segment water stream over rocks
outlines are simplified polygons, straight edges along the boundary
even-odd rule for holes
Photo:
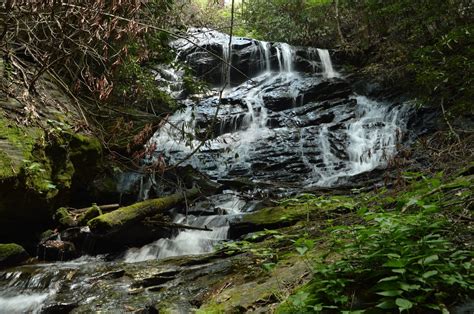
[[[177,52],[177,59],[188,64],[197,74],[215,86],[214,94],[197,100],[182,99],[183,108],[174,114],[150,140],[148,145],[156,150],[144,163],[149,165],[161,160],[171,165],[185,160],[183,164],[192,166],[218,182],[223,183],[238,179],[253,184],[250,196],[229,189],[210,197],[204,202],[188,205],[187,212],[177,211],[173,222],[212,229],[212,231],[192,230],[181,231],[168,239],[161,239],[140,248],[132,248],[113,261],[107,261],[101,257],[82,257],[76,261],[25,266],[0,273],[0,314],[46,309],[49,303],[57,306],[74,307],[81,303],[86,308],[113,308],[114,300],[96,300],[94,289],[111,289],[110,293],[118,298],[129,294],[131,279],[122,279],[114,286],[100,287],[98,276],[121,276],[116,270],[122,267],[143,267],[146,262],[170,257],[211,252],[216,243],[227,239],[231,222],[239,219],[244,212],[253,210],[258,204],[247,200],[253,195],[264,190],[271,190],[273,194],[280,195],[310,186],[330,187],[350,183],[351,178],[362,173],[385,167],[404,139],[409,113],[408,106],[392,99],[374,99],[354,92],[351,83],[342,71],[332,64],[329,51],[321,49],[294,47],[284,43],[272,43],[244,38],[233,38],[229,48],[229,36],[207,29],[191,29],[188,40],[178,40],[170,44]],[[155,178],[135,176],[133,180],[142,181],[141,198],[146,198],[152,190],[157,195],[163,194]],[[176,73],[157,67],[157,80],[178,80]],[[182,93],[169,89],[176,98]],[[122,185],[126,187],[130,184],[126,179]],[[229,60],[229,65],[220,59]]]

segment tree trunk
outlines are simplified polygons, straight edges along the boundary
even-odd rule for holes
[[[334,2],[335,10],[335,14],[337,29],[340,40],[340,44],[344,46],[346,42],[343,35],[340,23],[339,8],[339,0],[335,0]]]

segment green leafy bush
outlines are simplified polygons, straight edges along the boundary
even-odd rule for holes
[[[323,259],[316,262],[314,269],[314,278],[306,288],[289,299],[289,308],[307,312],[334,309],[349,311],[358,310],[399,310],[400,312],[411,309],[422,311],[435,310],[441,311],[454,302],[459,301],[474,290],[474,277],[472,273],[472,252],[459,249],[444,236],[444,230],[448,225],[447,221],[441,217],[437,217],[432,208],[415,214],[402,215],[398,212],[386,213],[364,213],[366,224],[348,227],[336,227],[331,231],[333,249],[331,255],[324,258],[339,256],[335,262],[329,263]]]

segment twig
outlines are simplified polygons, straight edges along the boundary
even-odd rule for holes
[[[449,121],[447,117],[446,112],[444,106],[444,98],[441,98],[441,102],[440,103],[443,115],[443,117],[449,128],[453,135],[455,135],[458,141],[458,143],[461,143],[461,141],[460,137],[455,131]]]

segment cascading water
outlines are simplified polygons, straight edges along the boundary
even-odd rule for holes
[[[328,50],[326,49],[320,49],[318,48],[317,50],[322,66],[324,73],[325,78],[331,78],[337,77],[341,76],[334,70]]]
[[[284,43],[257,42],[249,39],[232,38],[232,46],[237,61],[241,59],[266,71],[256,72],[249,68],[248,75],[254,74],[253,78],[223,92],[222,97],[211,97],[193,105],[184,121],[197,119],[193,129],[188,130],[194,137],[197,129],[203,129],[214,123],[218,124],[218,129],[199,152],[195,153],[187,162],[215,179],[223,179],[238,175],[248,177],[256,181],[276,180],[298,182],[305,185],[333,185],[357,174],[385,166],[395,151],[406,124],[406,107],[402,105],[392,106],[388,103],[372,100],[354,93],[341,75],[334,68],[328,50],[322,49],[292,47]],[[218,51],[220,46],[228,45],[229,36],[205,30],[206,35],[198,33],[201,39],[206,36],[212,38],[194,42],[207,47],[214,45]],[[163,147],[162,136],[173,143],[182,143],[182,134],[169,134],[167,126],[155,135],[156,147]],[[190,149],[184,148],[169,155],[165,149],[159,149],[158,154],[165,157],[168,163],[173,164],[181,159]],[[201,64],[199,57],[195,60],[192,53],[185,58],[191,64]],[[183,48],[182,40],[173,45],[179,50]],[[219,111],[216,122],[213,115],[218,107]],[[232,65],[244,69],[244,64],[237,63]]]
[[[352,176],[385,166],[394,155],[406,129],[408,110],[403,104],[372,99],[353,93],[350,83],[333,67],[328,50],[294,47],[280,43],[260,42],[243,38],[234,38],[229,48],[229,36],[217,32],[200,31],[189,39],[194,43],[184,40],[171,44],[179,51],[177,59],[188,62],[198,74],[203,73],[216,87],[216,93],[198,101],[187,99],[181,101],[183,109],[170,116],[149,142],[147,147],[155,152],[145,162],[163,161],[170,165],[185,160],[184,165],[191,165],[215,180],[245,179],[261,190],[270,189],[276,194],[309,186],[333,186],[350,182]],[[39,312],[45,303],[52,299],[61,301],[62,294],[75,296],[73,301],[83,304],[106,303],[112,308],[116,308],[113,300],[94,300],[95,291],[99,288],[124,297],[123,304],[132,298],[127,289],[130,285],[126,279],[111,287],[97,283],[97,278],[112,264],[99,258],[84,257],[77,261],[36,265],[0,273],[0,313]],[[175,256],[211,252],[216,243],[228,238],[229,222],[249,210],[250,205],[240,193],[228,190],[209,197],[204,205],[190,204],[187,216],[177,210],[173,223],[206,230],[182,229],[168,239],[160,239],[143,247],[129,249],[124,256],[114,261],[126,269],[135,267],[135,263]],[[125,191],[138,182],[142,186],[140,199],[146,199],[151,188],[158,195],[162,194],[159,182],[136,175],[123,177],[119,184],[119,189]],[[162,68],[156,68],[157,80],[168,79],[176,81],[176,88],[163,88],[178,98],[180,84],[175,72]],[[206,47],[226,60],[231,60],[238,71],[211,58],[195,46]],[[233,83],[218,96],[225,81]],[[201,147],[202,135],[211,135]]]
[[[334,90],[335,99],[330,95],[326,95],[327,100],[317,101],[321,97],[316,87],[327,86],[329,81],[346,87],[339,73],[334,70],[328,50],[307,49],[307,62],[314,72],[317,68],[315,64],[319,61],[321,72],[307,75],[294,70],[302,65],[296,62],[302,58],[302,52],[296,48],[284,43],[273,44],[234,38],[231,45],[235,60],[244,59],[241,51],[247,51],[248,62],[255,64],[258,71],[249,70],[248,74],[257,73],[252,79],[232,88],[225,89],[221,96],[210,97],[197,104],[188,104],[185,110],[171,117],[168,124],[156,133],[149,144],[157,148],[155,155],[172,164],[186,158],[188,163],[215,179],[230,178],[237,175],[251,178],[255,182],[269,180],[296,181],[303,185],[331,186],[349,177],[384,166],[394,153],[405,123],[403,106],[390,106],[349,92],[338,97],[338,90]],[[140,249],[131,249],[124,259],[129,262],[187,254],[209,252],[216,241],[226,239],[227,217],[223,216],[191,217],[188,222],[197,227],[212,226],[213,231],[186,230],[179,233],[171,239],[162,239]],[[229,60],[229,37],[219,33],[197,33],[201,39],[205,37],[206,47],[211,47],[210,42]],[[183,131],[196,139],[200,128],[214,125],[219,125],[213,137],[198,151],[187,157],[200,142],[183,135]],[[222,69],[222,80],[230,80],[232,75],[227,67]],[[174,222],[182,222],[184,217],[177,215]],[[219,107],[217,121],[212,120]],[[192,63],[193,57],[187,56],[186,60]],[[182,42],[174,47],[183,47]],[[316,57],[320,60],[310,59]]]

